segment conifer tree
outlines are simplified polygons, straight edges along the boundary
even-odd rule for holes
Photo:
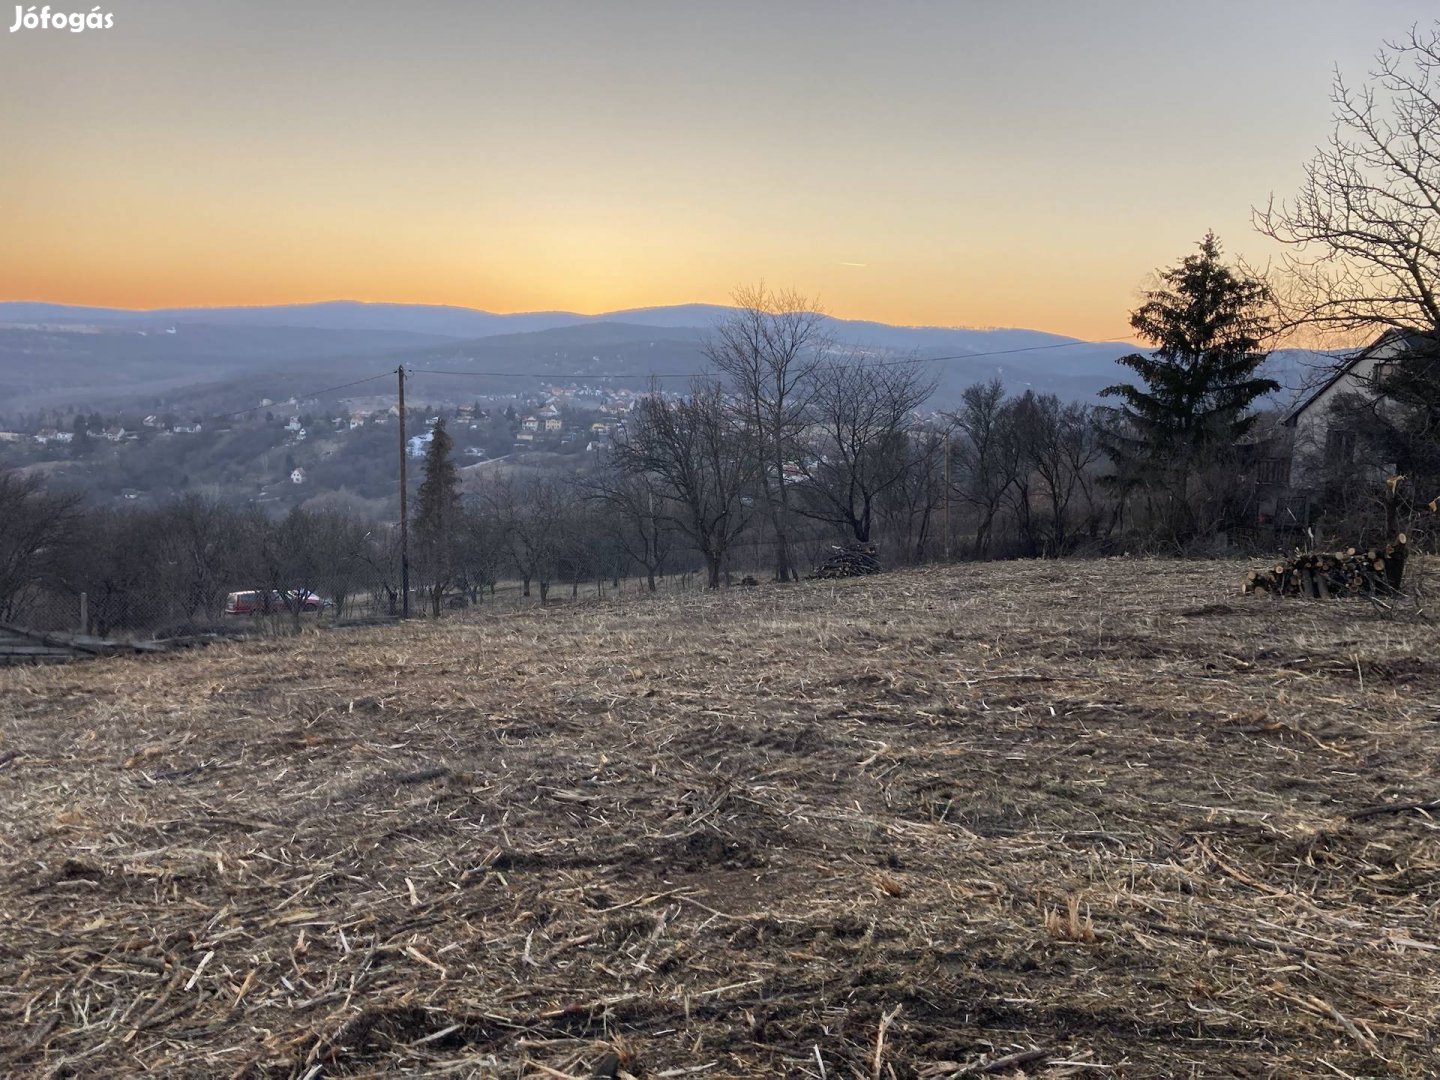
[[[1223,263],[1220,241],[1208,232],[1196,252],[1160,274],[1160,287],[1145,293],[1145,302],[1131,314],[1131,327],[1155,349],[1119,358],[1118,362],[1136,373],[1139,382],[1108,386],[1100,394],[1120,399],[1120,408],[1110,409],[1102,440],[1116,468],[1112,482],[1126,491],[1144,490],[1161,526],[1173,540],[1189,540],[1202,525],[1217,525],[1213,510],[1197,504],[1197,484],[1233,456],[1235,443],[1251,429],[1257,418],[1251,407],[1257,399],[1280,388],[1277,382],[1256,374],[1266,356],[1261,347],[1272,331],[1269,315],[1270,297],[1265,284]]]
[[[461,504],[458,475],[451,454],[453,443],[441,418],[433,426],[423,465],[423,479],[417,494],[414,523],[419,569],[431,598],[432,614],[440,614],[444,594],[454,576],[455,567],[454,550],[461,526]]]

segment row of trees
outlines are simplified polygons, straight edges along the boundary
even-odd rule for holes
[[[388,576],[389,529],[376,529],[341,513],[296,511],[276,520],[254,509],[238,510],[214,499],[191,495],[157,508],[117,510],[84,508],[76,496],[47,493],[35,479],[0,473],[0,622],[75,628],[80,594],[87,598],[89,626],[97,632],[211,626],[219,619],[228,591],[319,592],[343,609],[360,589],[383,588]]]
[[[681,396],[654,391],[639,401],[610,454],[596,467],[567,479],[511,479],[462,497],[443,423],[435,426],[414,518],[415,571],[436,613],[450,592],[508,563],[528,593],[535,580],[543,600],[554,577],[601,576],[603,567],[636,567],[650,583],[676,562],[699,561],[712,588],[737,566],[736,547],[767,551],[774,581],[795,581],[819,543],[879,541],[892,561],[912,562],[944,556],[1060,555],[1148,536],[1182,544],[1226,526],[1243,507],[1235,485],[1205,485],[1201,479],[1218,475],[1255,418],[1250,406],[1276,384],[1257,376],[1267,294],[1263,284],[1224,264],[1218,240],[1208,235],[1196,253],[1168,272],[1134,317],[1134,326],[1156,349],[1123,359],[1140,380],[1109,389],[1123,405],[1101,409],[1031,392],[1009,397],[999,381],[967,388],[956,410],[921,415],[935,387],[919,361],[867,357],[826,340],[823,315],[805,297],[758,287],[738,294],[735,315],[719,325],[707,354],[721,377],[695,380]]]

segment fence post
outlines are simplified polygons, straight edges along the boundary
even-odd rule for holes
[[[88,634],[88,592],[82,591],[79,595],[79,633],[83,635]]]

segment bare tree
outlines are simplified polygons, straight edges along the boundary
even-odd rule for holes
[[[908,444],[915,411],[930,397],[936,383],[925,377],[918,361],[877,363],[858,358],[847,362],[818,365],[811,374],[811,425],[799,463],[805,479],[803,493],[808,497],[799,507],[801,514],[845,528],[858,541],[870,541],[877,501],[894,485],[901,483],[917,462]]]
[[[78,497],[51,494],[44,491],[38,477],[0,471],[0,621],[11,621],[18,616],[27,598],[56,570],[67,546],[74,538],[73,530],[77,523]]]
[[[554,478],[542,477],[526,481],[498,480],[491,485],[488,496],[493,511],[498,515],[504,535],[508,542],[510,557],[522,581],[522,596],[530,598],[532,584],[538,585],[540,602],[545,602],[557,570],[557,559],[562,538],[561,531],[566,512],[564,495]]]
[[[1037,395],[1028,391],[1013,403],[1010,430],[1019,467],[1010,498],[1016,506],[1017,528],[1028,547],[1027,554],[1064,555],[1073,545],[1072,528],[1077,508],[1084,524],[1092,533],[1098,526],[1094,501],[1095,469],[1102,457],[1090,408],[1080,403],[1064,403],[1054,394]]]
[[[1354,88],[1337,71],[1332,88],[1336,127],[1327,144],[1306,166],[1300,193],[1288,201],[1271,200],[1253,213],[1258,230],[1295,248],[1276,284],[1286,323],[1347,332],[1381,326],[1440,331],[1440,23],[1429,29],[1412,28],[1407,38],[1382,46],[1367,84]]]
[[[343,614],[350,600],[366,583],[370,575],[368,553],[370,530],[361,522],[335,511],[310,512],[304,513],[304,523],[296,522],[296,545],[292,552],[291,589],[303,602],[310,593],[316,593],[339,615]]]
[[[662,573],[675,541],[675,529],[666,510],[666,497],[654,473],[626,471],[617,461],[591,477],[591,497],[605,502],[613,512],[618,541],[626,555],[645,571],[649,592],[657,590],[657,576]]]
[[[1008,430],[1012,415],[1006,403],[1003,384],[997,378],[988,383],[971,385],[963,392],[961,408],[949,416],[955,438],[953,443],[956,472],[951,484],[957,494],[977,515],[972,554],[974,558],[983,558],[989,553],[995,521],[1003,505],[1007,492],[1015,482],[1019,466],[1015,443]]]
[[[662,497],[665,516],[693,542],[705,561],[709,588],[719,588],[726,553],[751,517],[744,496],[759,470],[755,441],[730,406],[718,385],[696,380],[687,399],[669,400],[654,392],[638,404],[624,438],[616,442],[614,453],[618,465],[628,473],[649,476]]]
[[[184,617],[192,619],[202,612],[217,614],[225,591],[224,569],[236,561],[238,540],[237,514],[216,499],[190,494],[162,510],[166,525],[160,534],[168,555],[174,560],[184,580],[178,583]]]
[[[811,376],[826,345],[823,314],[811,300],[793,291],[772,291],[762,284],[738,289],[734,296],[737,311],[718,325],[705,351],[712,363],[729,377],[736,404],[757,444],[758,480],[775,538],[776,581],[799,579],[790,556],[790,494],[785,482],[786,465],[795,463],[799,453],[796,443],[805,426]]]
[[[118,630],[138,630],[165,621],[173,601],[182,595],[163,559],[157,559],[157,548],[163,540],[164,530],[157,515],[102,510],[89,512],[84,519],[85,546],[73,549],[73,565],[65,580],[70,589],[87,593],[90,623],[95,633],[105,637]]]
[[[878,499],[878,507],[887,535],[895,537],[895,544],[908,562],[923,563],[928,558],[930,541],[937,514],[944,502],[945,490],[944,459],[949,434],[932,423],[908,434],[902,449],[908,460],[908,465],[899,482],[886,489]]]
[[[477,503],[468,503],[462,507],[456,550],[457,565],[470,603],[479,603],[487,587],[493,594],[499,569],[508,545],[508,540],[502,519],[484,498]]]

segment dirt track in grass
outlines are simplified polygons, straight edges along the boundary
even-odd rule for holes
[[[186,653],[0,672],[0,1075],[339,1077],[344,1076],[929,1077],[1440,1076],[1440,831],[1427,811],[1369,807],[1440,799],[1440,633],[1409,611],[1234,596],[1239,564],[1112,561],[998,564],[577,606],[229,644]]]

